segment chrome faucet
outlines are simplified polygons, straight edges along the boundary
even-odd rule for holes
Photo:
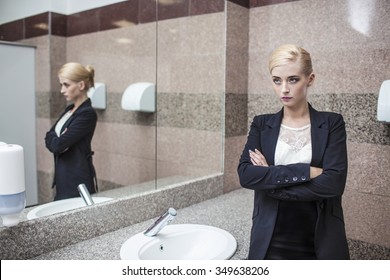
[[[89,191],[87,189],[85,184],[79,184],[78,186],[78,190],[80,194],[81,198],[82,197],[88,207],[89,206],[94,205],[94,202],[91,196],[90,195]]]
[[[169,223],[176,217],[177,213],[177,211],[173,208],[169,208],[166,212],[155,221],[144,233],[144,235],[151,237],[155,236]]]

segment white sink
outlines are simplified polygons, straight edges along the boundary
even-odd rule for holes
[[[84,200],[80,197],[76,197],[78,198],[73,198],[55,201],[44,204],[37,207],[31,210],[27,215],[27,219],[30,220],[37,218],[46,216],[71,210],[78,209],[76,208],[86,207]],[[112,198],[104,197],[92,197],[95,204],[103,202],[112,200]]]
[[[122,246],[120,252],[121,259],[132,260],[216,260],[231,259],[237,248],[237,243],[234,237],[226,231],[215,227],[195,224],[180,224],[178,225],[169,225],[162,229],[156,236],[152,237],[145,236],[143,232],[135,235],[127,240]]]

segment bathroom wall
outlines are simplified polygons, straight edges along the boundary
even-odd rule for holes
[[[272,5],[259,6],[263,1],[251,1],[249,31],[248,106],[248,126],[255,115],[277,111],[282,107],[273,95],[267,67],[267,60],[272,50],[283,43],[295,43],[307,49],[312,55],[316,81],[310,92],[310,101],[316,109],[341,113],[345,119],[348,137],[349,175],[343,201],[347,233],[349,238],[390,247],[390,191],[389,187],[390,175],[390,140],[389,136],[390,126],[376,122],[376,110],[378,93],[381,83],[390,77],[389,63],[390,59],[390,19],[390,2],[386,0],[339,0],[317,1],[304,0]]]
[[[224,86],[224,56],[225,28],[224,1],[218,0],[214,1],[176,1],[177,5],[165,5],[163,0],[159,4],[157,75],[158,101],[157,124],[157,178],[175,176],[180,178],[204,176],[208,174],[221,173],[223,168],[222,157],[223,102]]]

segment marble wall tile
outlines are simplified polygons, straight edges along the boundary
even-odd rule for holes
[[[229,137],[241,135],[246,135],[247,131],[248,102],[248,96],[245,94],[235,94],[227,93],[225,97],[225,137]]]
[[[53,154],[48,150],[47,149],[45,145],[45,140],[46,133],[50,130],[51,126],[50,119],[44,118],[37,118],[36,121],[36,131],[37,137],[36,141],[37,145],[37,169],[41,171],[48,172],[52,172],[54,169],[54,161]]]
[[[51,18],[50,34],[53,35],[66,37],[67,35],[67,16],[65,15],[53,12],[50,12],[49,14]]]
[[[389,190],[390,174],[386,171],[390,170],[390,145],[380,145],[361,143],[348,142],[348,154],[349,162],[348,183],[347,181],[348,190],[371,195],[376,195],[390,197],[390,188]]]
[[[223,12],[224,11],[225,1],[223,0],[191,0],[190,3],[190,14],[191,16],[195,15],[206,14],[210,13]]]
[[[36,92],[36,110],[37,118],[46,118],[50,119],[50,93],[46,92]]]
[[[221,172],[222,168],[222,136],[220,132],[204,131],[183,128],[157,127],[157,153],[156,155],[158,162],[157,170],[167,174],[168,174],[171,167],[174,172],[178,171],[180,175],[196,175],[205,171],[209,174]]]
[[[24,27],[24,19],[20,19],[22,20],[18,20],[0,25],[0,40],[7,41],[18,41],[22,39],[24,39],[24,32],[25,34]]]
[[[54,200],[55,193],[55,189],[52,188],[52,184],[54,175],[53,173],[44,172],[38,170],[38,177],[37,175],[38,181],[38,203],[41,204],[50,202]]]
[[[46,12],[44,13],[25,18],[24,22],[25,26],[25,31],[24,38],[30,38],[39,36],[48,35],[49,33],[49,14],[50,13]]]
[[[43,36],[37,37],[21,40],[20,43],[23,43],[36,46],[35,57],[35,73],[36,77],[35,82],[35,86],[36,92],[50,92],[50,36],[47,35]]]
[[[250,7],[250,0],[227,0],[228,4],[229,2],[234,3],[243,7],[248,8]]]
[[[232,191],[241,187],[239,181],[237,170],[238,165],[241,154],[243,149],[246,142],[247,137],[245,134],[240,136],[229,137],[225,138],[224,148],[225,152],[224,163],[224,193]]]
[[[189,4],[190,0],[180,0],[172,1],[162,0],[158,0],[158,19],[159,21],[169,19],[188,16],[189,14]]]
[[[109,92],[122,92],[131,84],[137,82],[149,82],[156,83],[156,25],[153,23],[139,25],[104,31],[96,33],[86,34],[67,38],[67,61],[77,61],[83,64],[91,64],[95,69],[95,82],[105,82]]]
[[[250,9],[249,75],[249,93],[260,93],[264,90],[269,90],[268,75],[266,68],[268,57],[273,49],[284,43],[293,43],[303,46],[312,54],[314,70],[317,74],[317,81],[312,91],[318,93],[342,93],[346,92],[357,93],[371,93],[378,92],[381,83],[390,73],[386,63],[389,59],[389,30],[383,27],[389,25],[389,18],[385,15],[390,5],[389,1],[334,1],[309,1],[303,0],[279,5],[273,5]],[[284,15],[284,20],[280,20],[280,14]],[[332,14],[331,19],[328,14]],[[324,28],[328,32],[323,32]]]
[[[139,23],[142,23],[155,22],[157,18],[157,1],[155,0],[141,0],[143,1],[139,1]]]
[[[99,31],[100,24],[100,20],[99,16],[100,14],[100,10],[99,8],[93,9],[76,13],[74,14],[68,15],[67,20],[67,36],[73,36],[81,34],[85,34]]]
[[[137,184],[142,182],[154,180],[156,175],[155,172],[155,160],[146,158],[138,158],[131,156],[102,151],[97,151],[94,156],[93,160],[98,179],[108,181],[120,185],[130,185]]]
[[[347,236],[350,238],[384,246],[390,248],[390,230],[389,226],[390,212],[390,196],[385,196],[375,195],[357,192],[349,189],[348,184],[343,199],[343,205]]]
[[[240,93],[247,94],[248,88],[248,64],[249,20],[249,11],[248,9],[227,1],[227,10],[226,15],[227,19],[226,39],[226,73],[225,84],[226,92],[233,93]]]
[[[390,251],[389,247],[369,243],[358,240],[348,239],[348,244],[350,252],[351,260],[389,260],[390,258]]]
[[[99,27],[99,31],[111,29],[115,28],[124,27],[121,25],[133,25],[138,24],[139,2],[143,2],[138,0],[129,0],[117,3],[100,8],[99,17],[100,22]]]
[[[222,103],[222,93],[212,94],[194,94],[172,93],[157,93],[157,126],[162,127],[176,127],[212,131],[221,131],[222,125],[222,113],[221,109]]]
[[[116,123],[98,122],[92,142],[92,146],[96,153],[103,152],[118,154],[144,159],[155,159],[156,129],[154,126],[149,126],[133,125],[121,123]],[[117,164],[114,162],[110,164]]]
[[[249,0],[250,2],[250,6],[251,8],[263,6],[272,5],[282,3],[284,3],[296,1],[301,1],[299,0]]]

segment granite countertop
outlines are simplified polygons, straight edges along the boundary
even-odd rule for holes
[[[245,259],[248,253],[250,232],[252,223],[251,218],[253,206],[253,191],[244,189],[240,189],[220,196],[182,209],[178,209],[178,214],[172,224],[199,224],[215,226],[228,231],[236,238],[238,245],[236,253],[231,259]],[[69,260],[86,259],[88,260],[99,259],[111,260],[120,259],[120,249],[122,245],[127,239],[136,234],[145,230],[156,219],[152,219],[136,224],[75,244],[39,256],[33,259],[47,260],[52,259],[65,259]]]

